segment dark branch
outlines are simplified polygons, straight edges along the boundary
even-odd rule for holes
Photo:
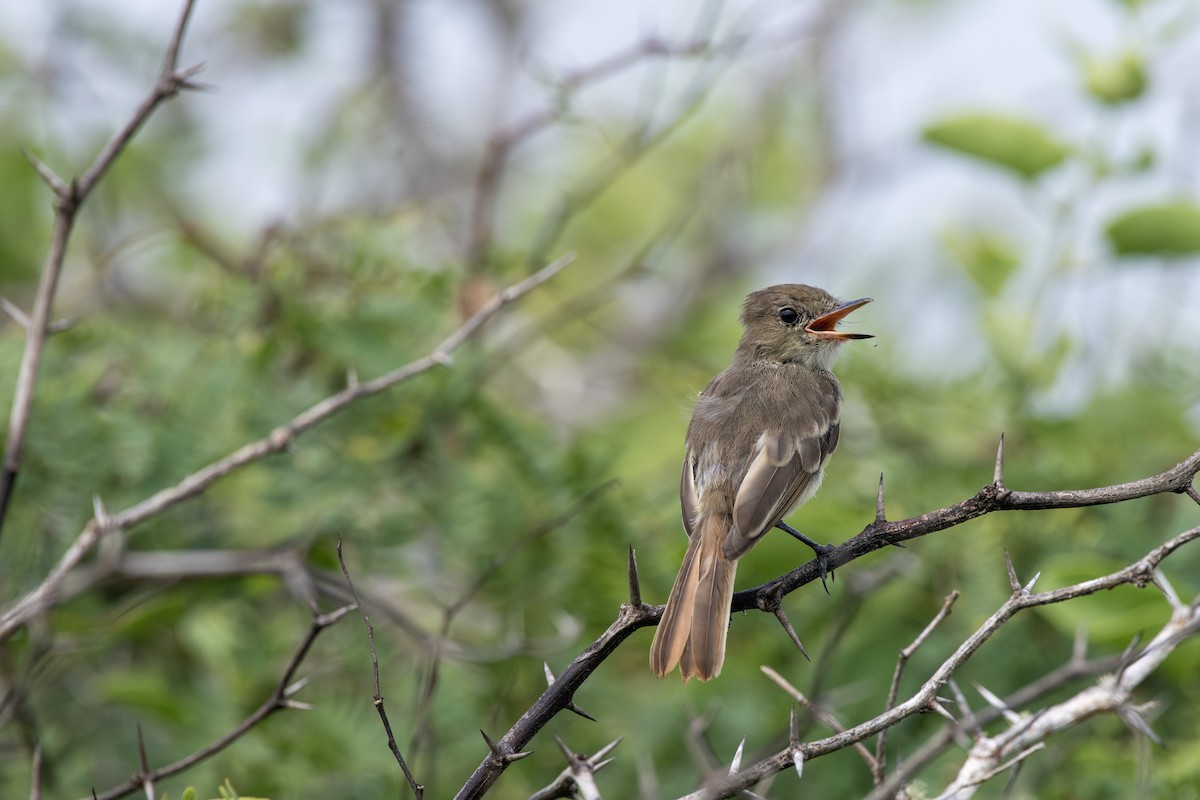
[[[1038,492],[999,490],[990,483],[973,496],[950,506],[898,522],[871,522],[856,536],[825,554],[831,568],[839,567],[875,550],[953,527],[990,512],[1077,507],[1114,503],[1163,493],[1184,492],[1200,469],[1200,449],[1178,465],[1155,476],[1133,482],[1091,489]],[[559,712],[568,709],[578,688],[622,642],[638,629],[658,624],[664,606],[622,606],[617,618],[544,692],[499,741],[507,751],[518,752]],[[770,582],[734,595],[733,610],[759,609],[772,612],[771,602],[820,577],[816,559]],[[887,728],[895,722],[886,715],[851,729],[842,734],[805,747],[802,760],[831,752]],[[500,759],[485,758],[456,796],[457,800],[481,798],[501,775],[506,765]],[[1085,592],[1076,587],[1033,595],[1024,591],[1020,597],[1039,598],[1038,603],[1060,602],[1062,592],[1088,593],[1095,582],[1088,582]],[[1154,564],[1182,542],[1178,537],[1128,569],[1140,568],[1152,560]],[[916,708],[898,707],[890,713],[902,716],[928,709],[936,697],[933,693]],[[1151,582],[1154,576],[1138,572],[1114,582]],[[1005,619],[1030,602],[1022,599],[1005,605]],[[785,759],[786,766],[795,766],[790,750]],[[967,641],[973,652],[983,641]]]
[[[304,687],[305,681],[294,681],[294,677],[320,633],[338,621],[355,607],[351,605],[341,607],[330,613],[314,615],[308,631],[291,657],[272,693],[256,710],[232,730],[211,744],[180,760],[156,769],[147,769],[144,765],[140,772],[127,781],[100,794],[93,793],[97,800],[115,800],[129,795],[151,784],[180,773],[220,752],[275,712],[287,708],[304,709],[304,705],[291,699]]]

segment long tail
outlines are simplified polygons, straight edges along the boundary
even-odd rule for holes
[[[651,646],[650,665],[655,674],[662,678],[679,664],[685,681],[694,675],[703,681],[717,677],[723,664],[736,566],[736,561],[726,559],[720,544],[732,525],[732,520],[723,514],[702,518],[692,537]]]

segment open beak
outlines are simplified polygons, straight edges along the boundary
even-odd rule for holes
[[[871,334],[851,333],[836,330],[837,324],[851,312],[872,301],[872,298],[862,298],[841,304],[829,312],[813,320],[804,330],[809,333],[824,339],[837,341],[874,338]]]

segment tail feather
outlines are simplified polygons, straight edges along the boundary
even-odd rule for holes
[[[651,647],[650,666],[657,676],[665,676],[679,664],[685,681],[694,675],[704,682],[717,676],[723,663],[736,563],[723,555],[721,543],[732,523],[728,517],[714,516],[702,519],[690,542]]]

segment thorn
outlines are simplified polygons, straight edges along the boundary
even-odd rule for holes
[[[1023,593],[1030,593],[1033,587],[1040,578],[1040,571],[1038,571],[1033,577],[1026,585],[1022,587]]]
[[[775,603],[772,611],[802,655],[806,660],[811,662],[811,659],[807,653],[794,628],[779,603]]]
[[[533,754],[531,751],[512,753],[506,753],[480,728],[480,733],[486,742],[493,757],[494,757],[503,764],[508,764],[525,758]]]
[[[993,484],[997,490],[1003,491],[1005,488],[1003,479],[1004,459],[1004,433],[1002,432],[1000,436],[995,462],[993,480]]]
[[[103,531],[107,529],[110,522],[110,518],[107,512],[103,501],[99,494],[93,494],[93,514],[98,527]]]
[[[971,731],[977,736],[982,736],[983,733],[967,700],[956,680],[950,679],[949,685],[954,694],[955,700],[955,704],[959,707],[965,722],[964,727]]]
[[[575,765],[581,758],[571,750],[559,736],[555,735],[553,738],[558,745],[561,751],[570,765]]]
[[[981,684],[975,683],[974,686],[976,690],[985,700],[992,707],[1001,712],[1005,719],[1011,724],[1015,724],[1021,720],[1021,716],[1010,708],[1004,701]]]
[[[737,773],[740,768],[741,761],[746,740],[744,736],[736,750],[732,760],[728,774],[733,775]]]
[[[1177,611],[1183,609],[1184,605],[1172,585],[1163,573],[1158,569],[1154,569],[1152,582],[1163,594],[1166,598],[1172,609]]]
[[[618,738],[609,743],[592,755],[591,760],[603,759],[606,756],[619,744],[620,744],[624,737],[618,737]],[[604,762],[605,764],[609,763],[612,759]],[[599,770],[600,766],[595,766],[595,769]]]
[[[444,367],[448,367],[452,365],[453,359],[451,355],[443,351],[439,350],[431,354],[430,359],[437,365]]]
[[[1133,638],[1120,657],[1115,675],[1118,682],[1122,679],[1127,668],[1132,664],[1135,659],[1136,652],[1143,634],[1139,631]]]
[[[29,327],[29,318],[27,314],[14,303],[6,298],[0,298],[0,308],[18,325],[27,331]]]
[[[1164,742],[1151,728],[1142,715],[1147,708],[1146,706],[1137,708],[1124,704],[1118,708],[1117,713],[1130,729],[1145,736],[1160,747],[1165,747]]]
[[[793,744],[792,751],[792,759],[794,768],[798,778],[802,778],[803,774],[804,758],[803,751],[797,746]]]
[[[957,721],[949,711],[948,711],[941,705],[940,698],[935,698],[929,702],[928,707],[930,710],[942,716],[948,720],[957,724]]]
[[[881,471],[877,490],[875,523],[886,523],[884,495],[884,475]]]
[[[315,705],[300,701],[292,700],[284,700],[281,704],[282,707],[304,711],[311,711],[315,710]]]
[[[790,712],[789,727],[789,742],[794,745],[798,744],[799,736],[799,729],[798,716],[795,703],[792,703]]]
[[[1198,504],[1200,504],[1200,492],[1197,491],[1194,485],[1190,484],[1183,491]]]
[[[75,316],[69,316],[56,321],[52,322],[47,325],[47,334],[52,335],[66,331],[75,326],[78,322],[79,318]]]
[[[143,776],[148,774],[150,770],[142,727],[139,721],[136,725],[136,727],[139,755],[140,763]]]
[[[640,584],[636,559],[636,554],[632,544],[628,546],[628,575],[630,602],[631,608],[640,609],[643,604],[640,589]]]
[[[597,720],[571,700],[566,707],[566,709],[582,717],[591,721],[596,722]],[[547,682],[547,687],[552,686],[556,678],[546,662],[544,662],[544,672]]]
[[[1004,553],[1006,568],[1010,583],[1010,586],[1014,594],[1020,593],[1021,587],[1014,566],[1006,547]]]
[[[1086,627],[1080,626],[1077,630],[1073,644],[1071,662],[1082,662],[1086,660],[1087,650],[1087,634]]]
[[[23,152],[26,158],[31,164],[42,179],[52,190],[57,196],[61,197],[71,191],[70,187],[60,178],[54,173],[52,169],[37,157],[32,151],[24,150]]]
[[[306,676],[285,688],[282,694],[284,698],[290,698],[296,695],[308,685],[311,680],[311,676]]]
[[[587,712],[580,707],[572,700],[566,708],[570,711],[592,722],[596,722],[597,720]]]

